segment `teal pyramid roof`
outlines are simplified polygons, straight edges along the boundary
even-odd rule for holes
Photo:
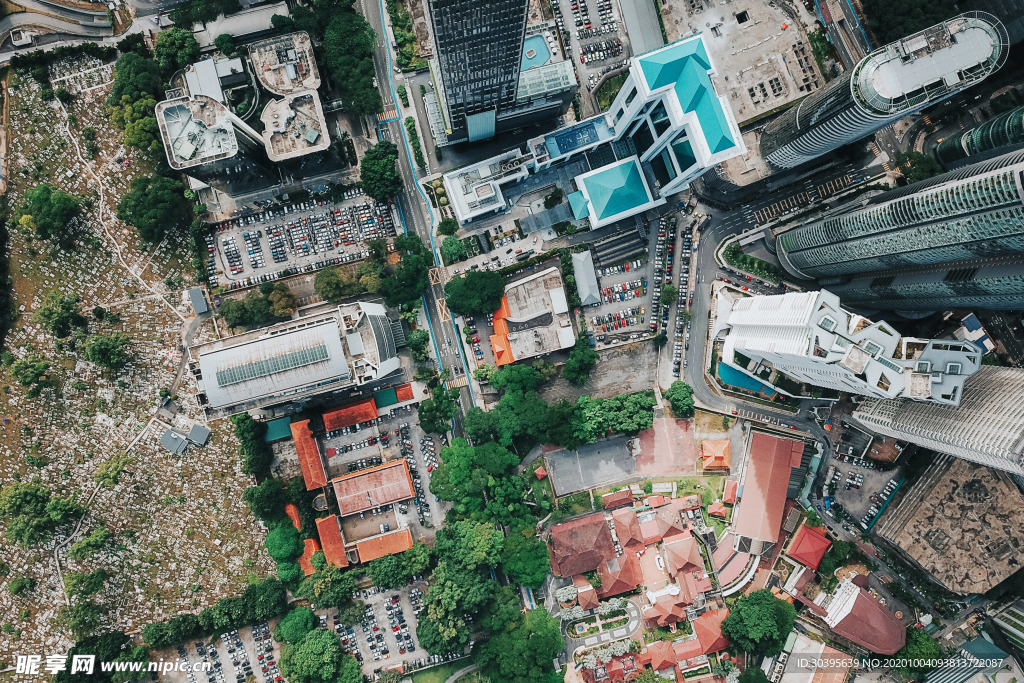
[[[709,76],[710,62],[702,40],[698,38],[690,38],[645,55],[639,58],[641,69],[650,90],[656,90],[672,84],[684,111],[696,113],[702,132],[712,154],[736,146],[728,126],[728,119],[715,92]]]
[[[568,195],[568,200],[571,207],[574,218],[581,219],[588,215],[588,209],[589,205],[582,191],[578,191]]]
[[[635,160],[631,158],[605,168],[583,179],[594,211],[598,219],[602,220],[650,202],[645,184]]]

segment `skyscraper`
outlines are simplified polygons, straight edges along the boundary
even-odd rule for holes
[[[949,137],[939,143],[935,150],[937,158],[947,169],[969,157],[981,154],[1009,146],[1024,143],[1024,107],[1018,107],[992,118],[971,129]]]
[[[837,296],[829,291],[792,292],[781,295],[744,297],[734,296],[723,288],[717,299],[713,336],[723,338],[721,357],[723,362],[754,380],[790,396],[797,396],[801,383],[848,393],[885,398],[905,397],[911,400],[954,405],[960,402],[965,380],[980,369],[983,351],[971,343],[958,340],[933,340],[903,337],[884,322],[876,322],[844,310]]]
[[[1024,169],[1024,152],[1018,151],[872,197],[867,202],[838,207],[814,222],[780,233],[777,244],[780,261],[786,269],[799,277],[818,279],[820,285],[836,291],[845,301],[868,307],[895,310],[934,310],[958,306],[1015,307],[1024,300],[1020,284],[1024,275],[1018,255],[1024,254],[1024,188],[1019,179]]]
[[[429,6],[437,52],[435,82],[440,88],[438,100],[445,133],[439,144],[448,144],[486,139],[503,132],[564,113],[575,94],[577,86],[571,62],[556,60],[546,36],[554,36],[554,24],[547,31],[527,29],[528,0],[429,0]]]
[[[865,399],[853,413],[853,419],[872,432],[913,443],[969,461],[1018,475],[1024,475],[1024,369],[989,366],[983,366],[966,381],[959,406],[940,405],[916,402],[901,398],[887,400]]]
[[[1002,66],[1007,57],[1008,39],[1005,28],[994,16],[982,12],[969,12],[885,46],[865,57],[853,69],[804,100],[768,125],[761,136],[761,153],[773,166],[791,168],[869,135],[890,123],[938,102],[983,79]]]

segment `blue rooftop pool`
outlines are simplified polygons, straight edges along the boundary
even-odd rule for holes
[[[521,61],[521,71],[526,71],[532,68],[544,65],[551,59],[551,54],[545,39],[542,35],[531,35],[524,40],[523,53]]]
[[[772,389],[730,366],[722,362],[718,362],[718,376],[728,385],[748,390],[754,392],[761,392],[767,396],[771,396],[776,392]]]

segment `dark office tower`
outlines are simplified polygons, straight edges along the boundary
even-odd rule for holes
[[[981,12],[969,12],[880,48],[864,58],[851,70],[767,125],[760,139],[761,154],[771,164],[780,168],[791,168],[872,134],[890,123],[930,106],[980,81],[1003,65],[1007,57],[1008,39],[1005,27],[994,16]]]
[[[777,242],[779,259],[787,270],[801,277],[818,279],[820,285],[838,293],[844,303],[889,310],[939,310],[958,307],[1016,308],[1023,302],[1021,257],[1024,253],[1024,151],[1017,151],[873,197],[865,202],[853,202],[830,211],[817,220],[779,234]]]
[[[962,160],[1016,145],[1024,143],[1024,107],[1018,107],[992,118],[971,129],[943,140],[936,148],[935,153],[939,160],[947,169],[961,165]]]
[[[450,142],[482,140],[491,137],[498,131],[497,121],[500,114],[515,106],[528,10],[528,0],[430,0],[430,8],[447,112]]]

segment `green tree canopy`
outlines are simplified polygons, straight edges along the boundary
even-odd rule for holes
[[[55,382],[50,372],[50,364],[37,355],[31,355],[25,358],[15,361],[11,367],[12,374],[21,386],[27,389],[26,395],[30,398],[35,398],[40,394],[43,388],[54,386]]]
[[[431,397],[422,401],[418,409],[418,414],[421,428],[428,434],[444,434],[451,428],[450,424],[452,419],[458,412],[457,400],[459,393],[458,389],[447,390],[442,385],[436,386]]]
[[[143,149],[154,151],[161,149],[160,134],[154,114],[157,97],[162,94],[162,80],[157,62],[134,51],[122,55],[115,64],[115,78],[107,102],[109,109],[111,122],[122,132],[125,143]]]
[[[944,169],[933,155],[910,151],[900,155],[896,160],[897,166],[908,183],[914,183],[922,181],[943,173]]]
[[[666,284],[663,289],[659,299],[660,304],[663,306],[671,305],[676,299],[678,295],[678,289],[674,286],[670,284]]]
[[[768,683],[769,679],[762,669],[755,665],[751,664],[739,675],[739,683]]]
[[[35,545],[47,539],[58,526],[75,520],[84,513],[84,509],[72,500],[58,497],[51,497],[50,491],[37,482],[14,482],[0,489],[0,518],[7,524],[7,537],[25,547]]]
[[[33,320],[41,325],[57,338],[67,338],[71,333],[73,327],[83,328],[87,327],[87,320],[80,311],[78,295],[65,296],[55,289],[47,293],[42,303],[33,315]]]
[[[47,239],[53,238],[63,245],[68,245],[72,242],[74,221],[80,212],[81,202],[78,198],[46,183],[41,183],[25,193],[25,199],[16,211],[15,219],[23,225],[34,227],[36,236]]]
[[[86,356],[89,361],[102,367],[118,370],[126,365],[131,356],[129,336],[118,332],[110,335],[93,335],[88,338],[85,348]]]
[[[673,412],[676,416],[685,418],[692,417],[694,413],[694,406],[693,391],[691,386],[677,379],[663,395],[669,402]]]
[[[445,263],[450,264],[463,260],[467,257],[467,251],[465,245],[457,238],[453,236],[447,236],[443,241],[441,247],[441,254]]]
[[[379,201],[391,200],[403,190],[403,181],[396,164],[398,155],[397,147],[389,141],[383,140],[372,147],[365,153],[361,162],[360,173],[360,178],[363,188],[367,195]]]
[[[295,559],[303,554],[303,544],[296,529],[291,524],[283,524],[270,530],[265,541],[268,552],[275,561],[281,562]]]
[[[357,275],[346,269],[344,270],[338,267],[328,267],[319,271],[314,279],[314,289],[321,298],[331,302],[336,302],[346,297],[362,294],[366,290],[360,283]]]
[[[444,286],[450,310],[460,315],[481,315],[492,313],[500,307],[505,285],[505,277],[494,271],[474,271],[470,270],[464,277],[455,277]]]
[[[362,15],[354,11],[350,3],[343,7],[323,10],[316,5],[328,6],[334,3],[321,2],[314,6],[319,24],[326,26],[323,37],[324,66],[336,84],[347,109],[353,113],[367,115],[380,111],[382,104],[380,91],[374,84],[375,72],[372,55],[376,40],[375,33]],[[298,23],[302,21],[302,12],[292,12]],[[399,184],[399,189],[381,199],[393,197],[401,189]]]
[[[70,572],[64,575],[64,585],[70,597],[89,597],[99,592],[103,587],[109,575],[104,569],[100,568],[90,573],[82,572]]]
[[[923,675],[936,667],[928,662],[941,660],[943,656],[942,650],[939,644],[923,630],[911,627],[907,629],[906,643],[893,657],[917,666],[900,666],[897,670],[907,678]]]
[[[229,57],[234,55],[236,49],[234,41],[234,37],[230,34],[225,33],[217,36],[214,41],[216,48]]]
[[[352,604],[352,594],[355,588],[354,578],[350,572],[344,572],[334,566],[328,566],[304,580],[299,589],[298,594],[307,599],[315,609],[326,609],[331,607],[344,608]]]
[[[586,383],[589,379],[590,373],[595,366],[599,358],[598,352],[589,346],[586,335],[580,335],[570,351],[569,356],[563,368],[562,375],[570,383],[578,386]]]
[[[250,415],[243,413],[230,418],[234,427],[234,432],[240,443],[240,450],[244,458],[242,469],[244,473],[260,477],[269,477],[273,453],[265,438],[267,427],[266,423],[253,420]]]
[[[281,661],[281,673],[289,680],[298,683],[337,683],[344,655],[337,637],[329,631],[322,629],[315,629],[307,634],[297,645],[286,645],[282,648]]]
[[[294,607],[282,618],[274,632],[274,639],[292,644],[296,644],[303,640],[305,636],[316,628],[316,616],[309,607]]]
[[[546,544],[535,536],[513,532],[506,539],[503,550],[501,563],[505,573],[517,583],[536,589],[543,585],[549,571],[549,554]]]
[[[169,232],[181,228],[187,223],[189,216],[189,207],[183,195],[184,187],[181,182],[159,175],[139,176],[132,181],[129,192],[125,194],[118,206],[117,217],[137,229],[142,240],[148,243],[159,243]]]
[[[795,609],[792,604],[778,599],[768,590],[759,590],[739,600],[722,623],[722,632],[734,645],[746,652],[767,656],[774,656],[781,652],[795,621]]]
[[[69,662],[75,655],[94,655],[97,661],[106,662],[147,662],[149,658],[148,650],[144,647],[134,645],[133,640],[122,631],[108,631],[79,640],[68,652]],[[95,672],[87,677],[97,683],[120,683],[124,681],[139,680],[146,668],[136,674],[102,672],[97,666]],[[78,683],[84,678],[81,673],[72,675],[69,668],[55,674],[53,678],[54,683]]]
[[[421,254],[408,254],[403,256],[401,261],[395,269],[393,275],[382,281],[380,291],[384,295],[386,306],[397,307],[408,305],[418,300],[429,285],[428,274],[429,267],[428,260]]]
[[[522,619],[511,628],[495,633],[490,640],[481,646],[477,659],[485,674],[493,680],[498,680],[508,683],[555,683],[561,680],[561,675],[553,670],[552,660],[565,647],[559,620],[551,615],[544,609],[534,609],[526,612]]]
[[[446,217],[440,221],[437,230],[440,235],[449,236],[456,234],[459,228],[459,223],[455,219]]]
[[[430,339],[427,331],[422,329],[418,329],[410,332],[406,339],[407,343],[411,350],[414,359],[418,361],[425,361],[429,359],[429,354],[428,347]]]
[[[283,510],[286,503],[285,493],[279,481],[268,477],[258,485],[250,487],[243,493],[243,498],[249,506],[254,515],[258,518],[265,521],[282,519],[284,515]]]
[[[191,30],[186,28],[173,27],[159,33],[156,38],[154,52],[155,58],[164,72],[169,74],[195,61],[199,57],[200,47]]]

